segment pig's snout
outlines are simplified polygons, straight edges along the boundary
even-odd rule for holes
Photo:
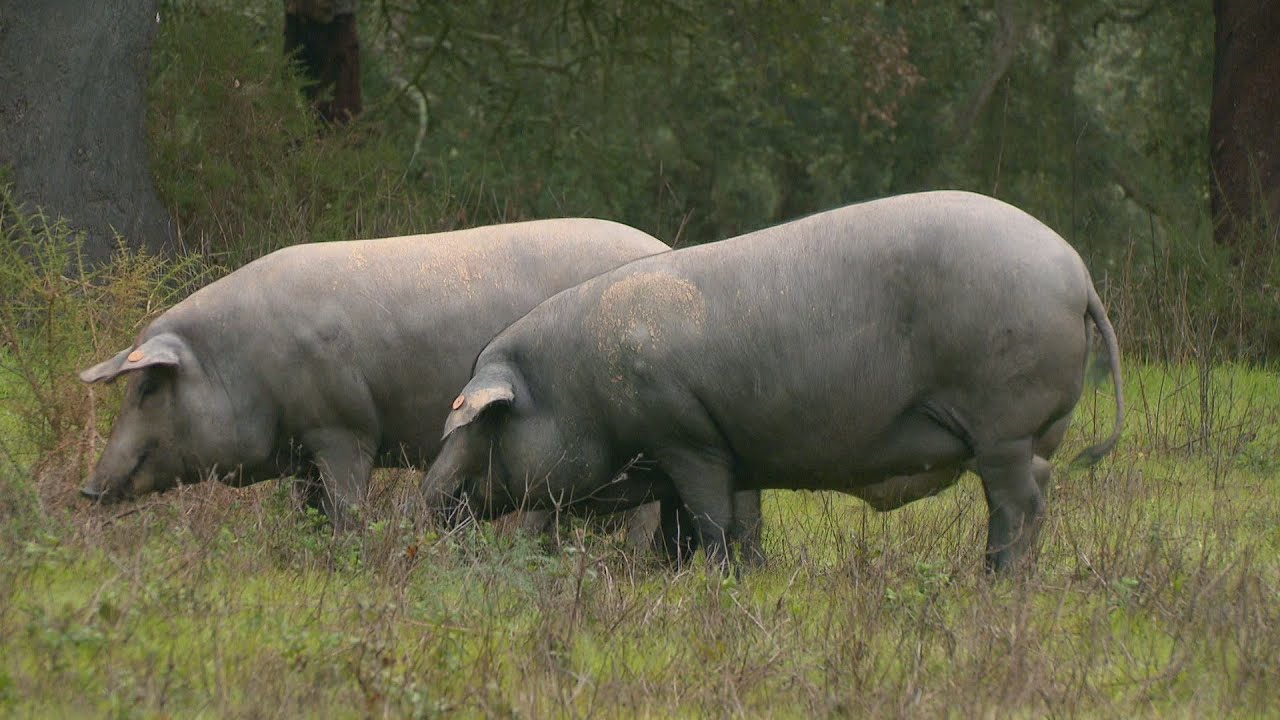
[[[451,528],[459,526],[471,515],[466,496],[458,482],[443,482],[439,478],[429,475],[424,481],[420,498],[425,516],[435,523],[444,527]]]
[[[95,472],[86,484],[79,491],[81,496],[95,503],[102,504],[111,504],[121,500],[130,495],[129,489],[126,484],[117,484],[108,479],[103,477],[101,472]]]

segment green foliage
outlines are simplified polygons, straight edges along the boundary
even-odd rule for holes
[[[149,88],[149,128],[152,139],[153,168],[160,194],[178,222],[183,250],[222,257],[231,268],[281,247],[298,243],[421,233],[449,229],[459,221],[449,184],[407,186],[405,182],[410,136],[372,118],[355,126],[323,132],[300,94],[300,82],[282,51],[282,4],[278,3],[171,3],[161,7],[161,28],[152,55],[153,76]]]
[[[1155,6],[1144,13],[1112,0],[1062,0],[1052,3],[704,3],[684,0],[649,4],[576,2],[548,5],[377,3],[365,35],[377,38],[380,73],[420,94],[430,108],[423,172],[485,178],[504,206],[520,213],[603,212],[669,237],[681,227],[694,242],[704,242],[846,202],[922,188],[959,186],[1005,197],[1045,219],[1087,250],[1107,253],[1149,209],[1172,226],[1199,214],[1207,199],[1204,137],[1211,58],[1211,10]]]
[[[1202,215],[1195,226],[1163,233],[1150,225],[1146,232],[1135,232],[1116,248],[1123,252],[1105,272],[1104,298],[1127,352],[1162,362],[1194,363],[1204,368],[1225,360],[1242,360],[1276,365],[1280,350],[1280,260],[1273,257],[1249,257],[1241,261],[1233,256],[1232,249],[1211,243],[1208,219]]]
[[[1155,335],[1185,337],[1190,327],[1217,354],[1255,359],[1276,357],[1275,263],[1245,262],[1274,270],[1241,274],[1212,242],[1207,216],[1207,108],[1212,68],[1212,8],[1154,4],[1139,8],[1113,0],[1066,0],[1037,4],[1000,0],[978,3],[706,3],[677,0],[659,3],[568,2],[553,5],[373,3],[363,30],[375,49],[369,87],[398,107],[412,96],[423,107],[400,118],[426,133],[413,162],[413,181],[485,187],[493,206],[469,221],[570,214],[605,215],[679,243],[710,241],[844,203],[901,192],[950,186],[1004,197],[1047,222],[1082,251],[1107,295],[1134,313],[1125,346],[1147,357],[1170,357]],[[1170,301],[1188,312],[1170,315]],[[1199,297],[1175,296],[1182,286]]]
[[[1194,336],[1202,352],[1256,360],[1278,356],[1280,264],[1250,257],[1242,274],[1212,242],[1207,216],[1206,124],[1211,67],[1212,12],[1210,7],[1135,6],[1115,0],[1061,0],[1038,4],[1001,0],[972,3],[832,3],[574,2],[551,4],[372,2],[363,4],[360,27],[367,113],[349,127],[320,129],[300,96],[297,79],[281,53],[281,5],[273,1],[173,0],[161,4],[162,24],[153,59],[150,120],[158,184],[179,222],[185,247],[236,266],[271,249],[299,242],[421,232],[535,217],[586,215],[620,220],[678,244],[710,241],[853,201],[927,188],[960,187],[1005,198],[1047,222],[1082,251],[1121,325],[1127,353],[1173,360],[1170,340]]]
[[[373,30],[382,54],[383,71],[428,102],[430,122],[422,159],[424,176],[450,175],[491,188],[509,215],[593,214],[616,218],[671,239],[704,242],[851,199],[851,183],[883,184],[873,162],[859,163],[875,143],[888,139],[900,102],[921,80],[909,60],[906,33],[884,22],[884,11],[867,3],[785,5],[747,2],[709,8],[699,3],[604,3],[513,6],[495,2],[460,5],[379,3]]]

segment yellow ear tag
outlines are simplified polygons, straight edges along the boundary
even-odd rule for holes
[[[452,402],[452,409],[456,410],[460,408],[464,405],[465,401],[465,395],[460,395]]]
[[[144,353],[140,350],[135,350],[126,357],[129,362],[137,362],[141,360],[145,357]]]

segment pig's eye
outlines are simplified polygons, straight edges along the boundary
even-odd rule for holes
[[[160,383],[156,377],[152,374],[148,373],[142,378],[138,392],[138,396],[140,401],[155,393],[160,387]]]

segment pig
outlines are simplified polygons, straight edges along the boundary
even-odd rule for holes
[[[710,559],[725,565],[759,530],[758,491],[765,489],[835,490],[855,494],[883,511],[941,491],[969,469],[981,477],[989,513],[985,564],[996,572],[1014,569],[1035,540],[1051,475],[1048,457],[1060,443],[1083,390],[1091,329],[1100,333],[1115,386],[1116,417],[1113,434],[1077,457],[1085,463],[1109,453],[1120,437],[1124,414],[1118,341],[1084,263],[1068,243],[1034,217],[997,199],[955,190],[897,196],[840,208],[727,240],[638,259],[549,298],[496,336],[479,355],[470,380],[453,401],[443,428],[444,446],[424,478],[423,493],[448,516],[464,508],[483,517],[521,506],[580,505],[609,512],[658,499],[666,528],[683,518]]]
[[[152,321],[129,348],[79,374],[85,383],[111,382],[122,374],[131,378],[104,452],[81,494],[99,502],[115,501],[213,477],[238,486],[289,475],[303,479],[308,501],[325,511],[338,532],[355,528],[373,467],[426,465],[441,448],[438,430],[456,388],[466,382],[478,351],[499,331],[552,294],[630,260],[669,250],[664,243],[632,227],[597,219],[558,219],[515,223],[428,235],[297,245],[271,253],[202,288]],[[423,416],[435,412],[440,420],[423,424]]]

